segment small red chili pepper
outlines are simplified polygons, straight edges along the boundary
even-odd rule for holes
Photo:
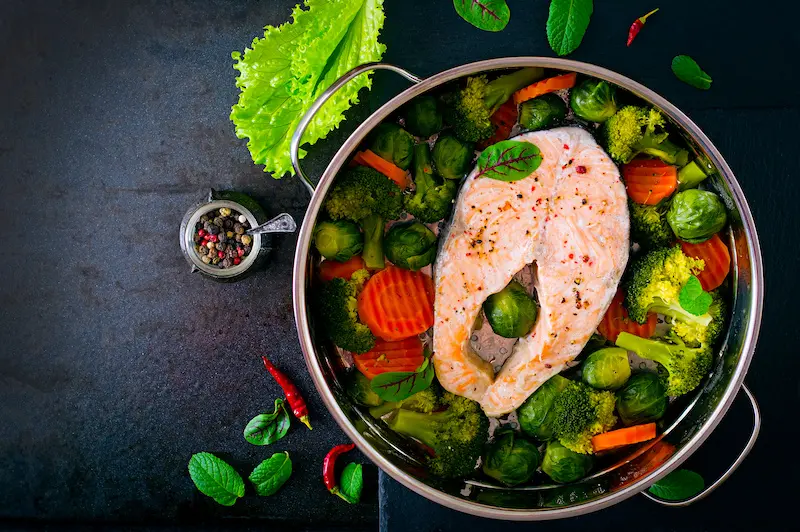
[[[355,445],[351,443],[338,445],[334,447],[328,452],[323,461],[323,480],[326,487],[330,493],[338,496],[349,503],[353,503],[339,488],[335,472],[335,468],[336,462],[339,456],[354,449]]]
[[[287,400],[294,415],[297,418],[311,430],[312,428],[310,424],[306,402],[293,382],[281,371],[276,367],[264,356],[261,356],[264,366],[283,390]]]
[[[641,30],[645,23],[648,18],[659,10],[659,8],[657,8],[643,16],[636,19],[632,24],[629,29],[628,35],[627,42],[626,46],[630,46],[633,41]]]

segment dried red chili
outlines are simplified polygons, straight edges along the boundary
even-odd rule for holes
[[[656,8],[656,9],[650,12],[643,16],[636,19],[632,24],[629,29],[627,41],[627,46],[630,46],[633,41],[641,30],[645,23],[647,18],[657,12],[660,8]]]
[[[349,503],[354,503],[351,499],[339,489],[335,471],[336,462],[339,456],[354,449],[355,445],[351,443],[338,445],[334,447],[328,452],[323,461],[323,480],[326,487],[330,493],[338,496]]]
[[[306,402],[293,382],[281,371],[276,367],[264,356],[261,356],[265,367],[275,380],[282,388],[293,414],[297,418],[311,430]]]

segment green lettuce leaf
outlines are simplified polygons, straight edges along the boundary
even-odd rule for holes
[[[380,60],[386,47],[377,40],[384,21],[383,0],[305,0],[304,9],[298,5],[292,12],[293,22],[276,27],[266,26],[263,38],[256,38],[243,53],[233,52],[234,68],[240,72],[235,83],[241,91],[238,102],[232,107],[230,118],[235,124],[237,138],[249,138],[248,145],[254,163],[264,165],[264,169],[278,179],[288,172],[293,175],[289,154],[291,137],[303,115],[322,92],[344,73],[363,63]],[[319,111],[304,134],[303,144],[312,145],[339,125],[343,118],[342,113],[358,102],[358,90],[371,87],[370,74],[362,74],[338,91]],[[300,158],[307,153],[300,149]]]

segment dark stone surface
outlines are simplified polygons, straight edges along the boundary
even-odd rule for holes
[[[354,508],[327,494],[319,478],[320,460],[330,446],[345,439],[318,399],[303,364],[291,315],[291,266],[295,238],[279,237],[267,271],[234,285],[219,285],[190,274],[177,244],[177,228],[184,211],[210,187],[239,189],[260,199],[270,214],[287,211],[302,220],[308,195],[296,179],[272,180],[252,164],[243,142],[235,138],[228,114],[237,94],[229,53],[248,44],[264,25],[284,22],[294,1],[106,1],[7,0],[0,5],[0,219],[6,260],[0,262],[0,303],[4,324],[0,337],[0,515],[23,526],[45,522],[142,523],[211,523],[237,529],[266,525],[375,527],[378,519],[376,496]],[[709,134],[731,164],[750,201],[760,231],[767,273],[767,305],[760,346],[747,380],[761,402],[766,422],[758,445],[738,473],[706,501],[689,510],[663,510],[639,498],[584,519],[534,525],[541,529],[606,529],[695,530],[749,528],[787,523],[792,488],[768,488],[797,472],[792,460],[777,468],[774,457],[785,454],[793,427],[786,416],[799,405],[789,302],[797,301],[797,246],[790,244],[798,226],[795,174],[798,117],[796,55],[800,46],[788,12],[756,8],[738,9],[724,1],[672,2],[653,18],[630,50],[623,45],[629,23],[652,6],[626,0],[598,4],[586,38],[571,58],[596,63],[633,77],[679,105]],[[482,33],[457,18],[448,0],[387,1],[386,59],[425,76],[464,62],[511,55],[552,55],[545,38],[546,3],[510,2],[513,20],[502,34]],[[282,492],[268,499],[249,496],[230,509],[216,506],[194,490],[185,468],[191,453],[204,450],[220,453],[246,475],[259,461],[282,449],[292,453],[296,471]],[[241,438],[242,426],[281,392],[262,371],[257,355],[267,351],[309,396],[314,432],[295,424],[286,439],[268,448],[252,447]],[[440,509],[385,478],[381,518],[384,530],[492,529],[499,525]],[[712,473],[724,467],[749,426],[747,407],[739,403],[690,466]],[[359,120],[405,84],[382,72],[373,92],[336,133],[316,145],[304,165],[316,176]],[[715,78],[712,90],[702,93],[675,80],[668,66],[676,53],[690,53]]]

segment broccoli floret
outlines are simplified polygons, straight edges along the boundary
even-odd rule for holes
[[[359,166],[348,170],[340,175],[329,192],[325,207],[330,217],[335,220],[344,218],[359,222],[369,214],[376,214],[387,220],[398,218],[402,212],[403,196],[399,186],[381,173],[371,168],[363,166]]]
[[[593,450],[591,440],[592,436],[608,431],[614,426],[617,420],[614,415],[615,403],[615,397],[612,392],[595,390],[583,383],[571,382],[557,397],[553,406],[553,432],[556,439],[563,445],[572,451],[584,454],[591,454]]]
[[[723,331],[725,326],[726,318],[726,305],[718,289],[711,292],[712,302],[709,308],[708,313],[712,318],[710,323],[706,326],[693,322],[675,320],[672,325],[671,331],[684,342],[691,347],[707,346],[711,349]]]
[[[704,261],[689,257],[682,252],[679,245],[669,248],[662,248],[650,251],[640,257],[630,266],[629,275],[625,283],[625,305],[631,318],[639,323],[646,323],[648,312],[656,312],[686,322],[694,323],[706,327],[713,320],[709,313],[698,316],[692,314],[683,309],[679,302],[679,293],[689,278],[703,269]]]
[[[610,156],[618,163],[628,163],[637,155],[643,153],[657,157],[667,163],[682,166],[688,163],[689,152],[668,140],[669,133],[665,130],[666,120],[658,109],[634,106],[627,106],[622,108],[603,124],[602,133]]]
[[[656,205],[643,205],[630,201],[629,206],[631,230],[631,236],[633,241],[639,244],[642,248],[651,249],[668,246],[675,238],[666,216],[669,205],[666,200]]]
[[[432,386],[411,396],[405,400],[394,402],[386,402],[369,410],[370,414],[375,418],[379,418],[393,411],[401,408],[417,412],[426,413],[430,413],[437,409],[440,405],[439,395],[436,386]]]
[[[367,326],[358,321],[357,297],[370,275],[367,270],[359,270],[354,273],[349,281],[339,278],[335,278],[321,287],[318,297],[318,306],[323,325],[331,340],[340,348],[356,353],[365,353],[375,346],[375,337]]]
[[[460,90],[443,96],[445,121],[452,125],[455,134],[463,141],[476,142],[487,139],[493,135],[494,127],[489,119],[496,110],[511,97],[513,93],[538,80],[543,76],[543,70],[539,68],[527,68],[498,78],[489,82],[485,76],[478,76],[467,78],[466,87]]]
[[[432,449],[435,454],[428,461],[428,466],[431,473],[441,478],[459,478],[470,474],[475,468],[488,436],[488,421],[477,402],[446,392],[441,396],[441,404],[446,406],[446,410],[430,413],[422,413],[402,408],[398,410],[385,422],[395,432],[415,438]]]
[[[444,179],[435,176],[431,164],[431,155],[429,146],[425,142],[414,146],[414,178],[415,192],[405,198],[405,209],[420,221],[426,223],[432,223],[441,220],[447,216],[458,189],[458,182],[454,180]]]
[[[712,363],[712,350],[710,344],[703,344],[698,347],[688,347],[678,336],[675,332],[671,331],[665,339],[647,339],[625,332],[620,333],[615,345],[634,352],[642,358],[652,360],[660,364],[663,368],[662,373],[668,396],[679,396],[694,390],[708,373]]]

